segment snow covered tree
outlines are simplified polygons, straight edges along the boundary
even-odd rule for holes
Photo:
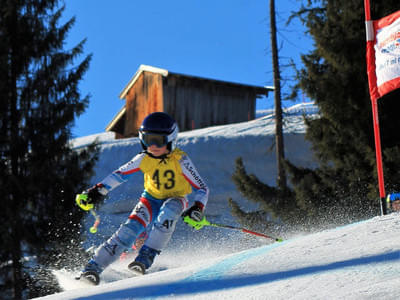
[[[90,176],[97,156],[93,148],[74,152],[69,143],[74,119],[84,112],[89,100],[87,96],[82,98],[77,85],[88,68],[91,55],[86,56],[80,62],[76,61],[83,52],[84,40],[70,50],[63,50],[66,36],[73,25],[74,18],[61,26],[59,23],[63,8],[60,9],[56,0],[0,0],[0,193],[2,197],[0,215],[3,225],[0,230],[2,245],[0,249],[0,286],[2,297],[20,299],[39,295],[27,291],[27,282],[32,282],[31,271],[25,257],[36,257],[38,262],[45,257],[49,262],[48,254],[61,247],[65,255],[72,246],[79,245],[79,224],[82,214],[74,205],[74,194],[82,189]]]

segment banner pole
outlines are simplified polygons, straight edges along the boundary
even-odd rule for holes
[[[381,143],[379,123],[378,110],[378,104],[376,99],[372,101],[372,109],[373,115],[375,143],[376,153],[377,168],[379,188],[381,211],[382,216],[387,214],[387,210],[385,198],[385,194],[384,179],[382,161]]]
[[[366,21],[370,21],[371,19],[370,8],[370,4],[369,0],[364,0],[365,17],[365,19]]]
[[[378,178],[380,200],[381,214],[386,216],[387,212],[385,197],[384,177],[383,173],[382,158],[381,143],[379,123],[378,106],[377,101],[379,97],[376,86],[376,78],[375,67],[371,69],[371,64],[375,64],[374,44],[375,36],[373,25],[371,20],[370,5],[370,0],[364,0],[365,17],[366,29],[367,51],[367,64],[369,85],[372,108],[374,133],[375,141],[376,159]]]

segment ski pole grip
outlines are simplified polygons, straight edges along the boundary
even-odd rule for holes
[[[183,220],[184,220],[185,224],[186,223],[192,227],[196,230],[200,230],[201,228],[205,226],[209,226],[210,224],[211,223],[207,221],[205,217],[200,221],[196,221],[192,219],[188,216],[185,216]]]

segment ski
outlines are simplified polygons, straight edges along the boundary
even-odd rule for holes
[[[145,273],[145,268],[144,264],[143,264],[139,262],[134,261],[128,265],[128,269],[135,273],[137,275],[144,275]]]

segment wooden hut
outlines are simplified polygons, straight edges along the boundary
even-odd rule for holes
[[[137,136],[142,121],[149,113],[160,111],[170,114],[177,122],[181,131],[185,131],[199,128],[247,121],[255,118],[255,107],[257,98],[268,93],[272,88],[240,84],[174,73],[167,70],[144,65],[141,65],[135,74],[120,94],[120,99],[125,99],[125,105],[107,126],[105,130],[115,132],[117,138]]]

